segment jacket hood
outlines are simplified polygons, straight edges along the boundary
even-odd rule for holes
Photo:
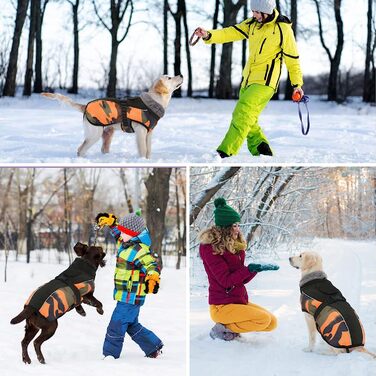
[[[142,243],[150,247],[151,245],[151,239],[150,234],[147,228],[145,228],[140,234],[130,239],[129,242],[138,243]]]
[[[199,236],[200,242],[203,244],[212,244],[214,239],[214,235],[212,229],[213,228],[211,228],[204,230]]]

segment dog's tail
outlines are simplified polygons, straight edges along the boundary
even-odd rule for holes
[[[369,351],[364,347],[362,347],[358,349],[359,351],[367,354],[371,356],[375,359],[376,359],[376,354]]]
[[[17,324],[30,317],[34,311],[30,306],[26,306],[19,314],[10,321],[11,324]]]
[[[85,108],[86,106],[75,102],[71,99],[68,97],[61,94],[49,93],[41,93],[41,95],[48,98],[53,100],[57,100],[69,105],[70,106],[83,113],[85,112]]]

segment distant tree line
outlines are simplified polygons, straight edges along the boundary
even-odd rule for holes
[[[14,96],[16,92],[18,67],[24,67],[23,95],[28,96],[46,89],[46,85],[43,81],[45,68],[42,32],[46,9],[51,2],[69,3],[71,10],[71,24],[73,47],[73,58],[69,65],[71,69],[71,83],[67,91],[75,94],[79,91],[80,47],[80,33],[89,18],[110,34],[111,42],[110,58],[105,69],[106,96],[116,96],[119,87],[118,58],[119,47],[126,39],[132,26],[136,11],[146,15],[153,14],[153,20],[144,20],[159,29],[163,47],[160,58],[164,74],[168,74],[172,65],[174,75],[183,73],[187,83],[187,96],[193,96],[193,65],[188,40],[195,27],[192,14],[203,14],[200,4],[187,0],[148,0],[136,2],[135,0],[17,0],[13,33],[11,43],[3,43],[0,53],[0,89],[3,96]],[[320,81],[321,94],[326,94],[327,100],[342,101],[351,95],[361,95],[364,102],[375,102],[376,72],[375,64],[376,36],[375,0],[367,0],[367,11],[362,22],[367,25],[367,40],[359,42],[365,56],[363,72],[353,71],[344,71],[342,58],[345,42],[342,0],[306,0],[298,5],[297,0],[289,0],[284,2],[277,1],[277,8],[291,18],[294,32],[299,40],[304,37],[305,30],[300,21],[298,7],[310,4],[316,11],[317,20],[316,29],[310,31],[318,34],[322,49],[328,60],[328,72],[318,77],[305,77],[306,84],[310,87]],[[206,95],[211,98],[227,99],[236,97],[238,89],[233,83],[233,43],[228,43],[221,46],[212,45],[210,63],[208,67],[208,85]],[[204,14],[215,29],[232,25],[250,16],[250,2],[246,0],[210,0],[213,10]],[[25,28],[28,33],[26,62],[19,61],[21,35]],[[284,99],[291,99],[291,89],[288,78],[284,90]],[[247,52],[246,41],[243,41],[241,61],[244,67]],[[334,43],[328,41],[327,29],[335,30],[336,38]],[[274,99],[279,99],[282,93],[278,92]],[[174,94],[181,97],[181,89]]]

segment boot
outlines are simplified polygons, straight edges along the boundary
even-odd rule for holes
[[[218,323],[217,322],[213,328],[212,328],[210,332],[210,336],[213,340],[217,338],[222,340],[229,341],[234,340],[237,336],[238,338],[239,334],[235,333],[228,329],[222,324]]]
[[[217,152],[222,159],[230,157],[229,155],[228,155],[224,152],[220,150],[217,150]]]
[[[271,151],[269,144],[265,142],[261,142],[257,147],[257,150],[261,156],[262,155],[273,156],[272,149]]]
[[[156,358],[162,354],[162,349],[163,345],[161,345],[158,349],[151,353],[152,354],[147,355],[148,358]]]

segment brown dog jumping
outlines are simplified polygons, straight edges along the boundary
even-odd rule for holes
[[[93,246],[88,247],[86,244],[78,243],[74,246],[74,250],[78,257],[74,261],[68,268],[54,279],[35,290],[31,295],[25,304],[23,311],[11,320],[11,324],[16,324],[26,319],[25,335],[21,343],[22,347],[22,358],[24,363],[30,364],[31,360],[27,350],[28,346],[41,328],[42,332],[35,340],[34,345],[39,362],[44,364],[45,360],[41,350],[41,344],[53,336],[57,328],[58,324],[57,319],[74,308],[81,315],[85,317],[86,313],[81,305],[83,303],[96,307],[98,313],[103,315],[102,303],[93,296],[95,275],[99,266],[103,267],[105,264],[104,257],[106,255],[101,247]]]

